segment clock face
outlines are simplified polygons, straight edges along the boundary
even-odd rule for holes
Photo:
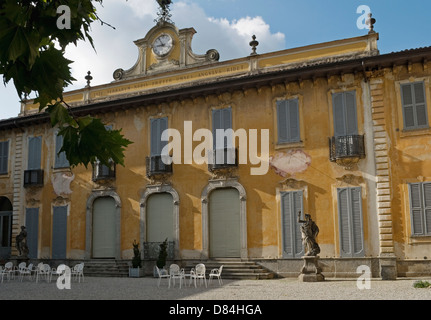
[[[169,53],[173,46],[173,41],[171,37],[167,34],[163,34],[156,38],[156,39],[153,44],[153,51],[157,56],[161,57],[165,56]]]

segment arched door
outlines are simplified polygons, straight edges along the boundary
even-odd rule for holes
[[[211,192],[209,199],[209,253],[211,258],[238,258],[241,256],[240,225],[240,202],[238,189],[233,188],[226,188],[222,189],[217,189]]]
[[[9,259],[11,252],[11,246],[12,224],[12,215],[13,211],[12,204],[7,197],[0,197],[0,258],[5,259]]]
[[[116,211],[116,207],[115,200],[111,197],[101,197],[94,200],[93,206],[92,233],[92,258],[116,258],[117,249],[117,244]]]
[[[156,193],[149,196],[147,201],[146,242],[163,242],[167,237],[169,241],[175,241],[174,224],[174,211],[173,198],[170,193]]]

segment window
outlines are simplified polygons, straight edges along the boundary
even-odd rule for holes
[[[232,129],[232,107],[227,108],[214,110],[212,112],[212,122],[213,142],[214,150],[226,148],[232,148],[232,137],[225,133],[227,129]],[[223,142],[219,141],[222,136],[224,140]],[[223,136],[220,134],[222,129],[223,131]]]
[[[41,169],[41,155],[42,139],[41,135],[36,137],[30,137],[28,143],[28,170],[36,170]]]
[[[299,103],[297,98],[293,99],[277,101],[277,116],[278,138],[278,144],[300,142],[300,136],[299,113]]]
[[[423,81],[419,82],[404,84],[401,85],[401,93],[404,127],[405,130],[410,130],[417,129],[428,128],[428,121],[426,101],[425,90],[425,85]]]
[[[361,197],[361,187],[355,187],[353,188],[341,188],[337,189],[338,197],[338,212],[339,222],[340,244],[340,253],[342,257],[364,257],[363,227]]]
[[[409,184],[410,209],[411,221],[412,235],[431,235],[431,182],[425,182],[423,183],[415,183]]]
[[[212,110],[212,123],[213,145],[213,151],[210,152],[208,161],[209,165],[209,170],[220,169],[228,167],[237,167],[237,159],[236,150],[233,146],[234,133],[232,127],[232,107]]]
[[[290,192],[281,192],[281,206],[282,224],[283,246],[283,257],[290,258],[301,257],[304,253],[302,242],[302,235],[298,221],[298,214],[301,210],[303,214],[303,191],[294,191]]]
[[[164,130],[168,129],[168,118],[166,117],[162,117],[164,118],[151,119],[151,156],[160,156],[162,153],[163,148],[164,148],[167,143],[167,141],[162,141],[161,138],[162,134]]]
[[[0,142],[0,174],[7,174],[8,172],[8,161],[9,145],[9,141],[4,141]]]
[[[334,130],[334,136],[337,137],[341,136],[358,135],[357,117],[356,102],[356,91],[350,91],[348,92],[334,93],[332,97],[333,99],[333,108]]]
[[[55,158],[55,168],[68,168],[69,166],[69,162],[66,157],[66,153],[64,151],[60,153],[59,152],[61,149],[63,145],[63,136],[57,134],[56,136],[55,145],[55,153],[56,151]]]

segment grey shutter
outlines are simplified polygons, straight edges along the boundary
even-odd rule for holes
[[[338,196],[339,223],[340,241],[340,252],[341,256],[350,257],[362,257],[364,254],[363,227],[361,197],[361,187],[355,188],[341,188],[337,190]]]
[[[422,212],[423,212],[422,208],[421,185],[420,183],[413,183],[409,185],[410,187],[410,209],[411,215],[412,235],[420,235],[424,234],[423,223],[423,216]]]
[[[39,212],[39,208],[26,208],[26,218],[27,240],[27,244],[29,251],[28,257],[33,259],[37,259],[38,243],[38,232]]]
[[[278,143],[283,143],[300,142],[299,112],[299,104],[298,99],[291,99],[289,100],[277,101],[277,115],[278,137]]]
[[[67,235],[67,206],[61,206],[59,207],[54,207],[53,210],[52,236],[52,259],[66,259]]]
[[[362,214],[361,191],[361,187],[355,188],[350,189],[351,198],[352,232],[352,240],[353,248],[352,248],[354,256],[362,256],[364,251],[363,236],[363,227]]]
[[[2,141],[4,142],[0,142],[0,174],[7,174],[8,172],[8,161],[9,145],[9,141]]]
[[[338,93],[333,95],[333,106],[334,128],[334,135],[337,136],[342,136],[346,135],[345,121],[343,120],[345,119],[344,112],[343,94],[342,93]]]
[[[356,98],[356,91],[352,91],[348,92],[337,93],[333,94],[333,107],[334,129],[334,136],[358,135],[357,121]]]
[[[303,191],[295,191],[293,192],[285,192],[281,193],[282,219],[283,247],[283,257],[288,258],[292,258],[302,256],[304,252],[302,242],[302,237],[300,228],[300,224],[297,222],[297,218],[299,211],[303,212],[303,204],[302,200],[303,196]]]
[[[215,110],[212,111],[212,125],[213,139],[213,143],[214,149],[216,149],[217,143],[217,130],[221,129],[225,131],[228,129],[232,129],[232,109],[233,108],[229,107],[227,108]],[[224,142],[223,144],[225,149],[231,145],[231,141],[230,140],[229,142],[227,137],[224,138]]]
[[[424,206],[424,233],[430,236],[431,232],[431,183],[423,183],[423,194],[424,202],[423,200]]]
[[[289,101],[288,99],[289,117],[289,142],[298,142],[300,141],[299,120],[299,106],[298,99],[290,99]]]
[[[350,256],[352,252],[351,252],[350,229],[348,201],[348,189],[346,188],[336,190],[338,193],[338,204],[339,222],[340,244],[340,252],[341,256]]]
[[[405,84],[401,85],[401,94],[403,114],[404,128],[407,129],[413,129],[424,128],[428,127],[428,119],[426,107],[426,103],[425,86],[424,82],[418,82],[414,83]]]
[[[63,136],[57,134],[56,136],[55,147],[56,156],[55,157],[55,168],[64,168],[69,167],[69,162],[66,157],[66,153],[64,151],[60,153],[59,153],[63,145]]]
[[[427,127],[428,123],[426,105],[424,82],[417,82],[419,83],[412,84],[414,93],[415,105],[416,111],[417,123],[418,127]]]
[[[28,170],[33,170],[40,169],[41,167],[41,155],[42,139],[39,135],[38,137],[31,137],[29,138],[28,147]]]
[[[350,91],[352,92],[344,92],[344,98],[346,122],[346,135],[358,135],[357,122],[356,98],[356,94],[355,91]]]
[[[288,101],[285,100],[281,101],[277,101],[277,114],[278,136],[278,143],[286,143],[289,141],[288,126],[288,113],[287,102]]]
[[[161,136],[163,131],[167,129],[168,129],[168,120],[165,116],[165,118],[151,119],[151,147],[150,145],[151,152],[151,156],[160,156],[163,148],[167,143],[168,142],[162,141],[161,140]]]

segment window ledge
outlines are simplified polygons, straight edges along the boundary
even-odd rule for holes
[[[276,143],[275,145],[275,149],[277,150],[281,149],[296,148],[301,148],[305,147],[303,141],[298,141],[300,142],[284,143]]]
[[[431,135],[431,128],[429,127],[425,127],[427,128],[409,129],[405,129],[398,131],[400,132],[400,136],[401,138],[414,136],[425,135]]]

